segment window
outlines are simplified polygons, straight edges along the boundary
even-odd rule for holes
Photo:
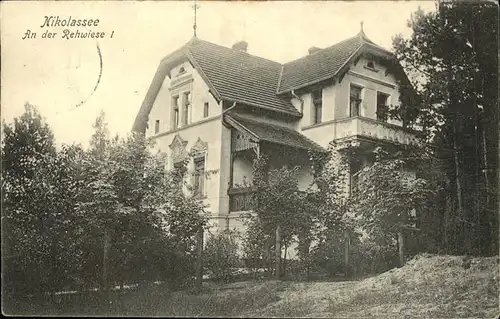
[[[188,123],[189,110],[190,102],[190,92],[185,92],[184,94],[183,101],[184,105],[183,120],[183,125],[187,125]]]
[[[161,121],[157,120],[155,122],[155,134],[157,134],[159,132],[160,128],[160,122]]]
[[[174,97],[173,98],[172,104],[173,106],[172,127],[173,129],[177,129],[179,125],[179,106],[178,104],[179,96],[176,96]]]
[[[176,130],[179,126],[179,96],[174,96],[172,100],[172,129]]]
[[[177,183],[181,183],[184,177],[187,170],[187,168],[183,161],[173,162],[174,177],[174,181]]]
[[[362,88],[357,86],[351,85],[350,90],[350,116],[352,117],[361,115],[360,114],[360,108],[362,100],[361,98]]]
[[[181,67],[179,70],[178,74],[180,75],[181,74],[185,73],[186,71],[184,67]]]
[[[371,61],[368,61],[366,66],[369,68],[373,69],[375,68],[374,65],[374,61],[370,60]]]
[[[313,124],[321,123],[322,121],[322,89],[317,89],[312,92],[313,108]]]
[[[205,169],[205,159],[202,157],[198,158],[194,159],[195,168],[194,183],[193,187],[195,195],[199,196],[203,196],[204,195],[204,191]]]
[[[377,120],[385,122],[387,122],[388,118],[388,107],[387,103],[388,101],[389,95],[379,92],[377,92],[377,111],[376,109]]]
[[[205,118],[209,116],[209,104],[210,103],[206,102],[204,104],[204,116]]]

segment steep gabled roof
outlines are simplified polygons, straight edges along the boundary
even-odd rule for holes
[[[281,64],[276,62],[259,57],[251,55],[246,52],[225,47],[201,40],[197,40],[190,45],[188,49],[198,65],[223,100],[233,101],[255,106],[267,108],[297,115],[301,115],[292,105],[289,100],[276,96],[276,91],[281,68]]]
[[[362,30],[357,35],[334,45],[282,65],[277,62],[251,55],[243,51],[229,48],[201,40],[194,37],[182,47],[168,55],[161,61],[135,120],[132,131],[145,132],[148,116],[165,77],[175,65],[183,61],[189,61],[198,72],[208,86],[210,91],[217,101],[224,100],[300,117],[300,113],[291,103],[289,99],[281,94],[305,87],[344,74],[351,63],[364,52],[375,52],[388,58],[393,61],[397,71],[401,72],[406,76],[400,65],[396,62],[393,54],[369,40]]]
[[[352,61],[361,53],[363,48],[367,48],[376,50],[386,55],[391,55],[393,54],[377,45],[367,38],[362,30],[357,35],[324,49],[320,49],[313,53],[283,65],[277,92],[279,94],[302,88],[336,76]]]
[[[276,93],[282,64],[259,57],[251,55],[246,52],[217,45],[194,37],[186,44],[163,59],[159,66],[137,116],[133,126],[134,131],[144,132],[147,124],[147,117],[165,77],[173,66],[180,61],[187,60],[194,66],[209,87],[211,92],[218,101],[224,100],[289,114],[299,117],[300,113],[294,107],[288,99],[280,97]]]

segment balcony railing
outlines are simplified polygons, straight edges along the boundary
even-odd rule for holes
[[[365,137],[379,140],[383,140],[395,143],[408,144],[419,144],[417,137],[419,133],[395,124],[388,123],[365,117],[359,116],[327,121],[302,128],[303,131],[314,130],[318,130],[310,136],[318,136],[324,134],[334,137],[336,139],[340,139],[358,137]],[[309,137],[308,133],[304,134]]]
[[[252,195],[254,191],[253,187],[248,187],[244,188],[230,188],[228,192],[229,196],[229,207],[231,212],[240,211],[247,211],[252,209]]]
[[[356,136],[362,136],[404,144],[412,144],[417,143],[416,134],[407,129],[394,124],[387,123],[364,117],[357,116],[359,117],[352,117],[334,121],[335,125],[335,138],[346,138]]]

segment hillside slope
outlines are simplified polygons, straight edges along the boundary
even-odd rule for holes
[[[460,256],[441,256],[421,255],[410,261],[404,266],[344,287],[338,287],[338,283],[299,283],[282,292],[279,301],[268,305],[256,313],[244,314],[254,316],[275,316],[292,315],[312,317],[391,317],[398,318],[404,316],[433,318],[454,317],[469,317],[494,318],[499,315],[499,280],[498,257],[482,258],[472,258],[469,268]]]

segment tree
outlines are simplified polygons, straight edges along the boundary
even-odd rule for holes
[[[101,267],[105,287],[109,287],[113,282],[123,283],[128,280],[150,281],[163,279],[172,280],[177,284],[188,279],[191,274],[194,257],[195,236],[205,223],[205,207],[201,199],[189,196],[182,191],[183,176],[187,170],[165,171],[165,158],[160,154],[153,153],[151,146],[142,134],[133,133],[125,138],[108,139],[106,123],[102,112],[94,125],[95,131],[85,165],[85,187],[81,189],[77,210],[84,214],[89,233],[103,239],[101,243],[102,259]],[[109,275],[106,269],[110,268],[121,270]],[[141,273],[136,271],[140,265]]]
[[[349,190],[348,192],[349,162],[351,158],[356,158],[359,144],[353,141],[339,142],[333,140],[328,144],[327,153],[319,154],[311,154],[311,160],[313,169],[314,183],[318,188],[308,190],[308,199],[307,203],[316,213],[316,227],[311,237],[317,241],[312,253],[315,265],[332,274],[342,269],[342,255],[344,255],[344,271],[350,271],[346,267],[349,261],[345,256],[347,245],[354,232],[354,224],[348,208]]]
[[[52,167],[57,161],[52,131],[34,106],[26,103],[24,113],[11,124],[3,124],[4,137],[2,143],[2,198],[3,202],[2,217],[2,248],[5,264],[5,280],[4,286],[14,293],[25,292],[37,292],[37,290],[48,288],[49,274],[45,271],[50,268],[53,243],[50,236],[55,230],[54,221],[61,212],[55,207],[58,203],[52,198],[56,175],[47,176],[48,167]]]
[[[411,171],[406,168],[418,166],[419,162],[408,147],[398,152],[389,152],[380,147],[375,150],[375,163],[362,169],[359,173],[357,185],[353,188],[350,199],[350,208],[356,215],[356,224],[368,238],[366,239],[375,243],[386,250],[390,254],[399,250],[400,256],[400,264],[404,263],[406,244],[403,243],[412,234],[406,230],[416,231],[418,211],[423,209],[428,201],[434,197],[436,192],[429,181],[416,174],[415,170]]]
[[[497,209],[498,191],[498,132],[496,128],[498,121],[498,58],[497,54],[498,40],[498,6],[489,2],[478,2],[448,1],[439,3],[436,12],[425,13],[420,10],[414,14],[408,24],[413,30],[411,37],[406,39],[401,36],[394,37],[394,46],[396,55],[406,69],[415,75],[414,86],[420,98],[419,112],[414,114],[414,120],[426,134],[427,140],[434,145],[431,152],[444,172],[445,182],[448,186],[443,231],[446,251],[454,253],[483,254],[494,254],[498,252],[498,213]],[[402,109],[416,108],[407,104]]]
[[[249,216],[251,229],[247,236],[245,244],[247,255],[250,259],[261,258],[268,261],[273,250],[276,255],[276,266],[281,266],[281,252],[283,247],[286,256],[287,250],[298,238],[299,248],[299,256],[304,270],[308,270],[309,254],[309,249],[312,239],[312,234],[317,224],[318,206],[314,204],[310,191],[299,191],[297,179],[299,167],[284,167],[270,169],[267,157],[262,156],[254,161],[254,174],[253,182],[256,190],[253,194],[252,199],[256,216]],[[259,245],[255,243],[257,233],[267,237],[265,245]],[[281,274],[280,269],[275,267],[275,274]],[[286,257],[281,268],[286,269]],[[265,249],[261,252],[251,251],[254,249]]]
[[[209,237],[204,252],[205,266],[210,272],[212,276],[216,281],[223,282],[229,282],[232,278],[233,269],[237,267],[239,263],[238,253],[237,255],[238,246],[235,240],[236,233],[227,230],[225,231],[219,232]]]

